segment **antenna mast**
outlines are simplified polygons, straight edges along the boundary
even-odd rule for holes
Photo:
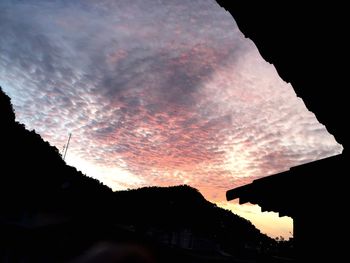
[[[69,133],[69,137],[66,145],[64,149],[63,161],[64,159],[65,161],[65,159],[67,152],[69,144],[71,137],[71,133]]]

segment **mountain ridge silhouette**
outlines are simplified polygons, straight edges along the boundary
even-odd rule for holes
[[[67,165],[62,158],[57,148],[45,141],[34,131],[27,130],[24,125],[16,121],[10,98],[0,88],[0,137],[2,149],[0,196],[0,243],[1,253],[11,258],[9,255],[32,262],[55,262],[61,262],[78,255],[94,244],[104,241],[152,243],[170,250],[175,248],[180,249],[184,246],[188,249],[219,251],[223,249],[232,253],[245,250],[246,245],[257,248],[263,243],[270,246],[274,240],[260,233],[249,221],[238,216],[227,210],[218,207],[204,198],[198,190],[186,185],[167,187],[147,187],[131,190],[113,192],[110,188],[97,180],[86,176],[75,168]],[[191,244],[184,245],[185,236],[191,236]],[[174,262],[166,258],[166,262]]]

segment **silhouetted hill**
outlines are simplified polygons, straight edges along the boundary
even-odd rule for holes
[[[188,186],[166,187],[150,187],[112,193],[111,189],[96,180],[86,176],[64,162],[58,150],[45,141],[34,131],[27,130],[24,125],[16,122],[11,100],[0,88],[0,141],[1,145],[0,184],[0,260],[35,262],[61,262],[82,254],[84,250],[102,241],[115,242],[140,242],[144,245],[149,242],[159,249],[160,262],[193,262],[193,257],[197,258],[195,262],[226,262],[227,257],[217,253],[222,250],[235,254],[243,252],[247,246],[256,249],[263,244],[268,245],[273,241],[259,232],[250,222],[209,202],[195,189]],[[184,253],[189,249],[193,251],[211,251],[215,254],[216,260],[198,261],[198,255]]]
[[[0,132],[1,150],[2,152],[1,163],[0,191],[2,208],[0,213],[6,209],[10,209],[18,212],[20,207],[24,207],[29,209],[50,210],[72,210],[83,209],[85,203],[91,208],[91,205],[101,206],[96,203],[105,199],[112,193],[111,189],[101,183],[97,180],[87,177],[73,167],[66,165],[62,159],[57,148],[52,146],[41,138],[35,131],[30,131],[26,130],[24,125],[16,122],[10,98],[0,90],[0,97],[1,113],[0,117],[1,127]]]
[[[118,214],[118,220],[120,223],[133,225],[136,229],[140,229],[145,232],[150,231],[156,232],[160,229],[164,232],[175,231],[180,232],[186,230],[191,232],[194,236],[208,239],[218,244],[222,248],[228,250],[249,245],[256,248],[262,240],[270,242],[269,238],[261,234],[249,221],[234,214],[230,211],[223,209],[208,201],[200,194],[198,190],[186,185],[181,186],[167,187],[148,187],[132,190],[115,192],[115,196]]]

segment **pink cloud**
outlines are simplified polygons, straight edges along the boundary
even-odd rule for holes
[[[261,58],[254,44],[241,34],[231,16],[211,0],[190,1],[179,0],[159,2],[138,0],[128,1],[127,5],[119,1],[72,1],[68,3],[44,3],[33,1],[12,6],[3,1],[0,5],[0,72],[1,84],[12,97],[18,120],[25,123],[30,129],[35,129],[47,140],[61,149],[69,132],[74,133],[69,154],[79,157],[97,167],[125,172],[131,178],[105,175],[101,180],[107,180],[112,187],[135,187],[147,185],[171,185],[187,183],[200,189],[209,200],[223,201],[225,190],[248,183],[257,178],[281,171],[302,163],[340,153],[342,148],[296,96],[291,86],[285,83],[279,78],[275,69]]]

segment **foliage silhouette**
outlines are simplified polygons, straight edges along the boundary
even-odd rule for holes
[[[247,246],[257,248],[277,243],[273,240],[262,234],[248,221],[207,201],[197,190],[186,185],[171,187],[148,187],[132,190],[115,192],[97,180],[86,176],[73,167],[66,165],[57,148],[45,141],[34,131],[28,131],[23,124],[16,122],[11,100],[0,88],[0,120],[1,124],[0,135],[2,155],[1,159],[0,210],[0,259],[31,262],[62,262],[81,254],[92,245],[102,241],[115,242],[138,242],[142,244],[153,244],[161,262],[190,262],[194,259],[184,252],[152,237],[154,233],[169,235],[186,231],[199,240],[208,240],[217,246],[216,253],[221,249],[236,255],[244,251]]]

